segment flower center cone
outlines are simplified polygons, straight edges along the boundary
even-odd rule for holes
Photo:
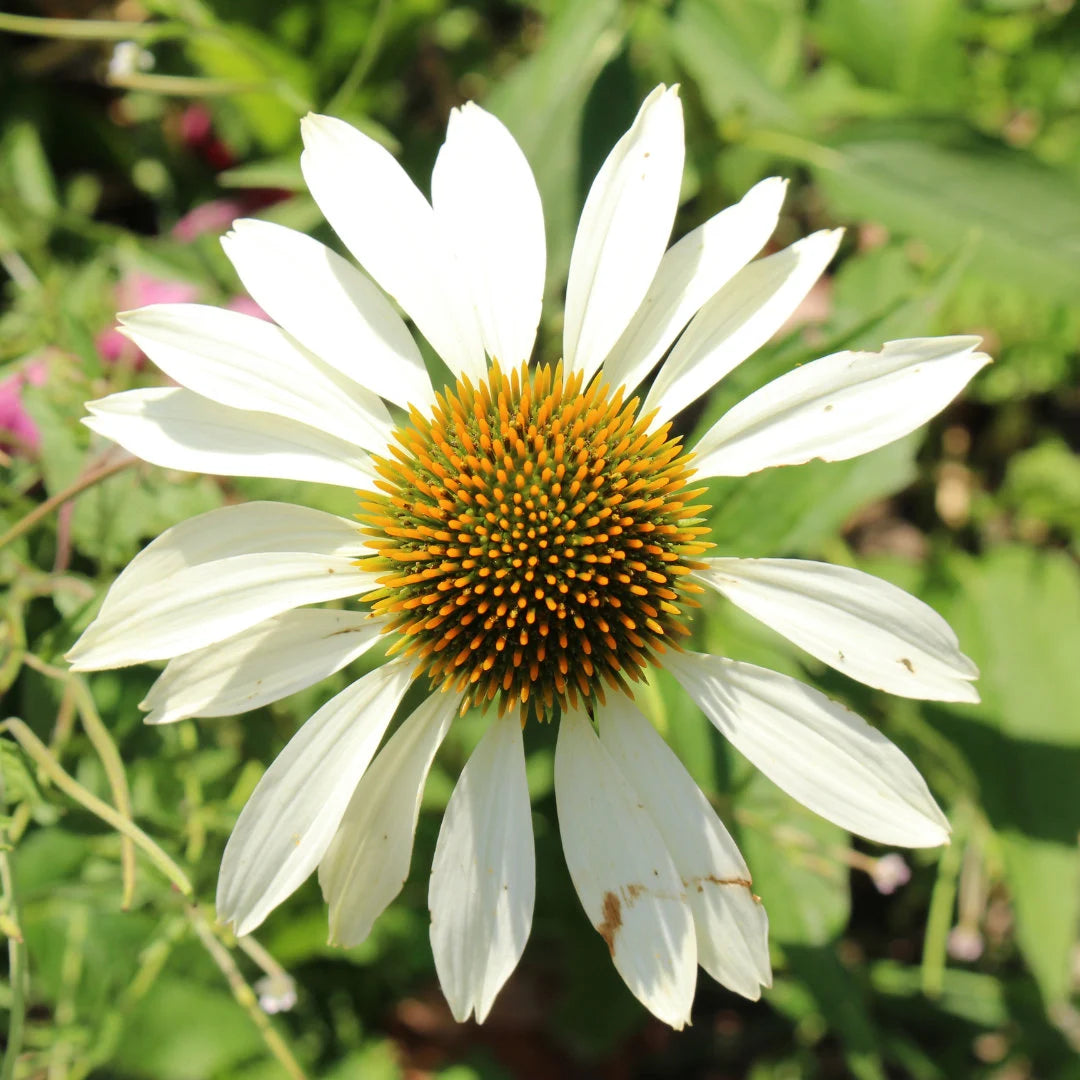
[[[386,630],[402,634],[393,650],[413,656],[435,685],[465,694],[463,708],[499,701],[500,714],[517,705],[523,714],[549,720],[555,709],[604,701],[604,685],[626,692],[656,656],[687,633],[686,614],[700,588],[687,577],[709,544],[701,540],[704,505],[690,505],[705,489],[686,490],[693,470],[679,439],[669,437],[670,424],[650,431],[650,416],[637,417],[637,399],[624,403],[622,389],[613,394],[598,376],[584,389],[581,373],[564,378],[562,365],[504,371],[494,362],[485,381],[474,387],[465,377],[439,395],[429,417],[412,410],[410,424],[397,429],[388,458],[376,458],[378,492],[362,492],[360,520],[378,555],[364,564],[380,572],[381,591],[370,596],[373,612],[389,617]]]

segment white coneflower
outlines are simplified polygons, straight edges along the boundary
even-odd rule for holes
[[[987,361],[974,338],[916,339],[827,356],[776,379],[731,409],[688,454],[668,423],[782,327],[834,255],[840,233],[826,230],[752,263],[776,225],[786,185],[772,178],[667,250],[683,168],[682,108],[674,89],[657,88],[606,160],[584,205],[569,272],[562,360],[530,367],[543,290],[546,254],[539,194],[521,150],[498,120],[473,104],[453,112],[427,201],[384,148],[342,121],[313,115],[303,122],[303,171],[312,193],[343,242],[383,291],[349,262],[312,239],[268,222],[239,221],[224,246],[248,291],[278,325],[199,305],[156,305],[121,317],[128,335],[178,386],[128,391],[91,404],[87,425],[150,462],[174,469],[330,483],[360,489],[357,522],[293,505],[263,502],[217,509],[166,531],[122,572],[70,659],[81,670],[169,660],[145,701],[151,723],[233,714],[274,701],[340,669],[388,634],[391,659],[331,699],[302,727],[261,779],[226,848],[218,892],[219,916],[247,934],[318,867],[335,943],[360,943],[407,877],[421,793],[433,758],[454,717],[469,706],[489,707],[490,724],[459,778],[443,819],[430,880],[431,938],[437,971],[455,1017],[483,1019],[524,950],[534,907],[534,857],[523,738],[530,718],[558,723],[555,788],[564,851],[579,898],[633,994],[675,1028],[688,1022],[698,967],[751,999],[770,981],[766,918],[741,855],[714,810],[632,700],[650,665],[666,665],[719,730],[780,787],[838,825],[885,844],[943,844],[949,825],[910,760],[866,722],[807,685],[753,665],[683,649],[693,597],[712,588],[822,661],[871,686],[912,697],[973,701],[975,669],[940,616],[899,589],[857,571],[809,561],[712,557],[695,481],[808,461],[849,459],[902,437],[937,413]],[[448,365],[455,381],[437,393],[390,296]],[[418,679],[433,691],[375,754],[409,686]],[[665,357],[642,404],[633,391]],[[346,611],[307,606],[346,598],[360,602]],[[383,399],[408,411],[396,423]]]

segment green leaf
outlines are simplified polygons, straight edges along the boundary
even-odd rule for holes
[[[28,769],[21,753],[13,742],[6,739],[0,743],[0,806],[7,806],[26,801],[33,805],[41,801],[41,794],[33,777]]]
[[[27,121],[18,121],[11,125],[0,144],[0,159],[6,163],[5,171],[17,197],[25,208],[44,217],[53,216],[59,209],[59,200],[54,175],[36,127]]]
[[[149,996],[142,1000],[130,1015],[114,1060],[115,1067],[137,1076],[151,1076],[158,1080],[204,1080],[248,1059],[266,1053],[265,1047],[251,1019],[226,991],[174,976],[160,979]]]
[[[987,1028],[1001,1027],[1008,1022],[1008,1011],[1005,998],[1005,989],[999,980],[986,974],[960,970],[947,970],[944,974],[941,993],[935,1000],[936,1006],[956,1018]],[[922,975],[918,966],[911,966],[888,960],[880,960],[871,965],[869,972],[872,985],[876,991],[888,997],[919,999],[922,994]]]
[[[1080,774],[1080,667],[1077,663],[1077,614],[1080,610],[1080,571],[1067,555],[1009,546],[991,552],[981,560],[956,557],[954,567],[960,586],[948,609],[949,616],[965,648],[980,666],[983,706],[957,707],[941,717],[941,725],[969,758],[980,781],[983,804],[992,825],[1000,835],[1015,909],[1017,941],[1048,1005],[1065,1000],[1071,986],[1070,961],[1080,926],[1080,862],[1076,842],[1080,824],[1077,778]]]
[[[251,26],[217,27],[216,32],[190,36],[184,44],[191,61],[207,76],[265,85],[266,89],[234,94],[231,101],[242,113],[252,133],[263,146],[276,149],[297,142],[300,116],[313,106],[311,84],[314,72],[306,66],[301,58],[294,56]]]
[[[842,859],[850,843],[847,832],[801,807],[755,770],[736,796],[737,817],[740,823],[740,845],[751,871],[755,893],[761,896],[769,916],[771,938],[785,947],[790,945],[821,946],[834,940],[847,924],[850,910],[847,863]]]
[[[920,432],[854,460],[830,463],[815,461],[800,466],[768,470],[744,478],[711,480],[708,494],[702,498],[714,508],[708,522],[712,530],[709,538],[716,546],[715,554],[754,557],[788,555],[819,556],[827,543],[855,511],[875,500],[894,493],[909,485],[916,478],[915,454],[921,440]]]
[[[51,496],[71,485],[80,473],[85,457],[83,431],[74,418],[66,415],[56,406],[56,395],[48,388],[25,385],[22,395],[23,405],[40,432],[41,440],[41,464],[46,489]]]
[[[1014,511],[1017,517],[1017,529],[1022,534],[1041,540],[1049,529],[1058,528],[1067,536],[1072,536],[1074,544],[1080,544],[1080,460],[1063,441],[1054,439],[1045,441],[1012,457],[1008,464],[1005,481],[998,495],[998,502]]]
[[[843,1043],[846,1062],[851,1075],[858,1080],[885,1080],[884,1066],[878,1051],[879,1037],[869,1013],[865,990],[839,961],[835,949],[830,947],[787,946],[784,951],[792,973],[807,988],[823,1018],[828,1031],[836,1033]]]
[[[910,134],[848,133],[829,147],[805,155],[834,213],[843,218],[878,221],[895,231],[921,239],[934,251],[947,254],[972,246],[972,273],[1071,301],[1080,289],[1080,195],[1073,180],[1020,153],[985,144],[958,143],[952,132],[947,145],[936,131],[921,131]]]
[[[580,205],[578,184],[582,152],[584,111],[588,95],[601,69],[616,52],[623,36],[617,21],[619,7],[615,0],[593,0],[570,4],[546,29],[543,45],[491,92],[485,105],[509,127],[532,166],[543,203],[548,245],[548,287],[556,294],[565,279]]]
[[[964,46],[959,27],[961,12],[957,0],[858,0],[826,0],[815,20],[815,30],[831,55],[848,66],[862,84],[895,91],[912,103],[918,103],[939,111],[955,104],[963,86]]]
[[[110,478],[81,494],[77,499],[71,521],[72,537],[82,553],[93,558],[105,567],[120,567],[135,555],[143,542],[154,537],[178,522],[221,506],[222,491],[214,479],[203,476],[178,476],[174,473],[154,468],[144,473],[136,469],[130,469]]]
[[[713,0],[688,0],[680,5],[672,25],[672,43],[676,56],[693,78],[713,119],[719,122],[733,113],[744,112],[754,120],[787,126],[797,126],[797,113],[778,85],[791,72],[786,63],[775,63],[782,54],[769,55],[747,47],[747,37],[758,37],[753,22],[748,26],[744,17],[735,19],[724,9],[734,7],[745,16],[747,7],[774,8],[770,15],[777,15],[770,41],[782,45],[792,32],[798,35],[799,23],[793,12],[781,10],[779,5],[723,5]]]

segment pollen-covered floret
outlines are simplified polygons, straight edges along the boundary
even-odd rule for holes
[[[466,693],[466,703],[485,704],[499,697],[501,712],[518,703],[524,715],[550,716],[553,708],[604,699],[603,684],[628,692],[627,679],[638,681],[649,663],[687,631],[684,612],[700,589],[687,578],[705,548],[699,516],[707,507],[690,505],[703,490],[685,490],[693,471],[678,439],[636,414],[637,399],[627,403],[598,378],[583,390],[581,373],[564,378],[562,365],[504,372],[495,363],[486,381],[474,388],[465,377],[438,397],[430,418],[413,409],[410,424],[399,429],[389,458],[377,460],[380,493],[363,492],[360,517],[379,555],[369,564],[385,570],[372,610],[390,616],[387,631],[402,631],[399,646],[437,684]]]

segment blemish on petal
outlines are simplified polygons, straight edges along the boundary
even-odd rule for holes
[[[615,942],[615,936],[622,925],[622,918],[621,901],[614,891],[607,891],[604,896],[602,910],[604,918],[597,929],[607,945],[610,953],[614,956]]]
[[[898,662],[904,666],[911,674],[915,674],[915,668],[911,660],[907,658],[900,658]]]

